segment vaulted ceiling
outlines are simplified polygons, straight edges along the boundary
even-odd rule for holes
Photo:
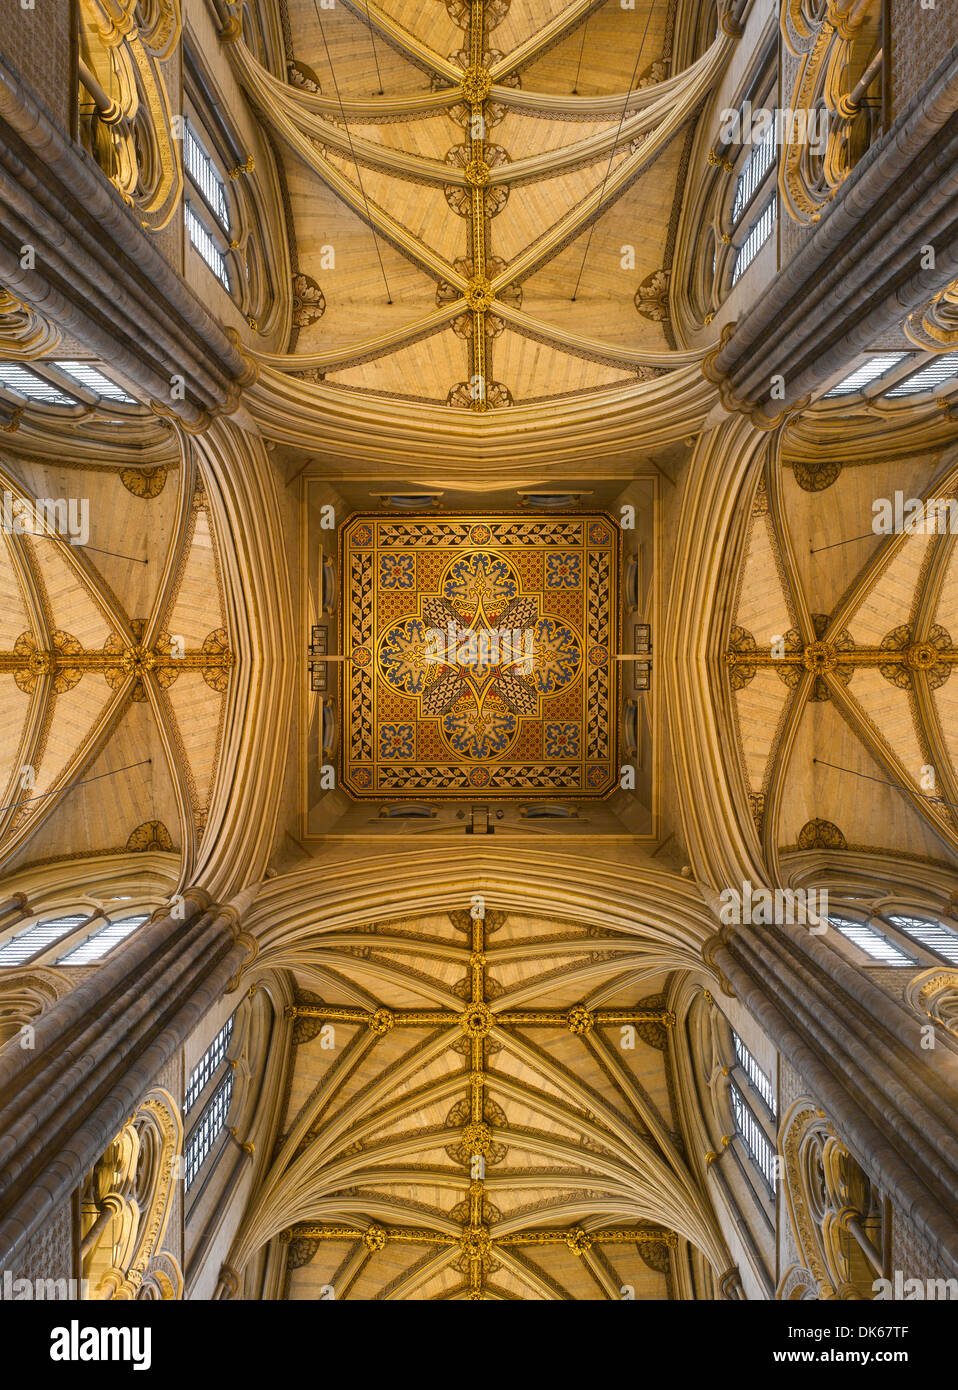
[[[294,356],[261,357],[265,375],[278,368],[323,389],[475,411],[637,386],[685,364],[684,354],[672,358],[667,318],[667,274],[686,169],[689,123],[721,69],[730,41],[724,36],[686,69],[673,71],[675,5],[642,0],[631,10],[614,0],[519,4],[496,0],[421,6],[399,0],[321,8],[307,0],[289,0],[286,80],[267,70],[241,39],[230,44],[236,72],[283,151],[301,281]],[[492,85],[472,76],[486,68]]]
[[[955,489],[954,451],[841,463],[803,447],[799,457],[770,465],[755,501],[745,549],[726,663],[742,773],[769,864],[776,867],[780,853],[798,849],[866,849],[954,865],[958,850],[958,747],[956,743],[958,572],[954,534],[883,534],[872,529],[876,502],[926,498],[949,496]]]
[[[206,823],[219,751],[226,697],[233,662],[219,564],[207,498],[195,467],[168,430],[156,424],[127,425],[120,444],[100,421],[68,437],[49,421],[41,432],[28,427],[2,451],[0,477],[6,505],[0,559],[0,703],[5,733],[0,760],[0,863],[6,873],[40,862],[136,851],[169,855],[172,879],[188,874]],[[71,499],[75,544],[61,524],[41,524],[34,499]]]
[[[285,1297],[355,1299],[568,1299],[689,1297],[689,1242],[721,1264],[721,1248],[707,1202],[685,1154],[667,1057],[672,1016],[666,1000],[667,976],[648,968],[646,949],[637,934],[473,907],[458,911],[324,932],[320,950],[304,942],[301,967],[295,971],[294,1040],[280,1137],[239,1239],[250,1250],[272,1237],[287,1246]]]

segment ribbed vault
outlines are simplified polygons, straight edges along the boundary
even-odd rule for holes
[[[324,931],[292,953],[292,1041],[282,1134],[234,1246],[230,1264],[238,1268],[268,1240],[286,1261],[286,1297],[319,1297],[331,1285],[337,1298],[601,1298],[681,1296],[691,1280],[688,1246],[695,1246],[720,1273],[726,1261],[711,1209],[684,1154],[669,1062],[668,973],[652,963],[643,931],[489,909],[474,894],[471,907]],[[257,970],[271,968],[281,949],[262,938]]]
[[[853,849],[954,865],[958,844],[954,671],[958,664],[955,535],[933,525],[884,533],[871,527],[882,499],[887,499],[891,527],[898,493],[900,520],[907,499],[947,498],[955,493],[954,450],[894,459],[875,458],[848,467],[802,443],[795,457],[769,463],[751,513],[725,662],[741,764],[766,858],[775,873],[782,851]]]
[[[686,67],[676,65],[675,6],[640,3],[636,9],[584,0],[558,7],[487,0],[423,9],[394,0],[378,5],[345,4],[323,12],[308,0],[289,0],[285,60],[263,51],[235,23],[224,34],[233,70],[284,154],[302,288],[318,285],[323,303],[304,301],[292,354],[262,355],[266,393],[277,390],[272,373],[293,373],[313,410],[329,392],[418,406],[453,406],[472,413],[518,404],[637,388],[687,363],[668,333],[668,264],[686,168],[685,131],[727,63],[734,41],[723,33]]]
[[[143,423],[132,431],[125,465],[122,448],[108,451],[110,466],[97,461],[107,455],[98,429],[66,439],[52,427],[41,436],[27,428],[0,458],[0,481],[7,509],[0,561],[0,695],[6,732],[0,764],[0,860],[6,873],[53,861],[91,855],[166,854],[173,881],[192,873],[209,815],[235,661],[226,592],[210,503],[191,450],[167,429]]]

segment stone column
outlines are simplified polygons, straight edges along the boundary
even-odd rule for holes
[[[803,927],[787,925],[767,928],[727,927],[709,954],[733,991],[807,1084],[809,1092],[835,1123],[844,1142],[905,1219],[917,1225],[944,1266],[958,1272],[958,1147],[949,1118],[958,1111],[958,1084],[931,1063],[918,1045],[916,1019],[897,1001],[884,995],[878,1008],[870,997],[876,986],[846,963],[825,962],[829,949]]]
[[[161,1069],[236,977],[255,946],[240,930],[240,921],[256,890],[248,890],[224,907],[214,906],[202,889],[186,892],[178,908],[143,926],[120,951],[41,1016],[36,1025],[33,1051],[23,1051],[14,1040],[0,1049],[0,1265],[6,1265],[54,1209],[76,1188],[131,1114]]]
[[[865,154],[822,215],[809,240],[751,308],[726,334],[718,349],[705,366],[706,374],[720,385],[727,406],[748,410],[768,424],[815,392],[842,367],[958,277],[958,54],[952,51],[929,77],[888,131]],[[784,400],[771,399],[771,377],[780,374],[785,378]],[[923,269],[922,247],[935,246],[935,268]]]

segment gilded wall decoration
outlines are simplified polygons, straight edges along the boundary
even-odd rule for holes
[[[635,307],[639,314],[653,322],[664,323],[670,319],[669,296],[669,288],[670,272],[659,269],[653,272],[642,281],[634,297]]]
[[[311,94],[321,94],[322,90],[320,80],[312,67],[298,60],[292,60],[287,63],[287,78],[290,85],[298,90]]]
[[[798,845],[800,849],[824,848],[833,849],[843,849],[848,848],[846,838],[839,828],[831,822],[823,819],[813,819],[805,823],[799,832]]]
[[[46,319],[0,286],[0,349],[6,359],[31,359],[41,357],[54,351],[60,340],[60,331]]]
[[[868,0],[842,11],[836,3],[813,3],[809,0],[788,0],[782,10],[781,26],[785,44],[800,62],[794,86],[781,106],[803,116],[786,133],[779,170],[779,187],[784,205],[794,222],[814,223],[870,145],[880,127],[880,105],[866,95],[881,81],[881,5],[878,0]]]
[[[343,632],[343,705],[347,721],[343,776],[346,789],[356,797],[408,794],[481,797],[566,793],[602,797],[617,781],[615,737],[618,682],[613,666],[616,647],[617,533],[609,518],[597,515],[572,519],[467,517],[406,521],[358,516],[347,525],[343,548],[343,592],[351,595]]]
[[[958,970],[933,967],[912,978],[905,987],[904,997],[906,1002],[919,1015],[939,1024],[958,1041]]]
[[[326,308],[325,297],[317,281],[311,276],[299,272],[292,275],[292,320],[295,327],[300,328],[310,327],[322,317]]]
[[[70,982],[64,979],[65,972],[33,967],[20,970],[5,969],[0,977],[0,1046],[18,1036],[24,1026],[33,1024],[45,1010],[70,989]]]
[[[906,336],[919,347],[936,352],[952,350],[958,345],[958,281],[954,281],[936,295],[929,303],[914,312],[905,320],[904,329]]]
[[[124,487],[136,497],[150,501],[161,494],[167,480],[168,470],[163,464],[150,468],[123,468],[120,473],[120,479]]]
[[[174,847],[171,835],[163,822],[156,820],[152,820],[143,823],[135,828],[131,833],[126,843],[126,850],[139,852],[154,851],[172,851]]]
[[[795,462],[793,466],[794,477],[800,488],[807,492],[824,491],[836,482],[842,471],[842,464],[839,460],[817,459],[806,459]]]

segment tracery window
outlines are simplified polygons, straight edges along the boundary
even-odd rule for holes
[[[772,236],[776,221],[776,205],[773,197],[764,207],[752,225],[736,256],[732,279],[733,287],[754,261],[759,252]]]
[[[0,362],[0,386],[18,398],[41,406],[88,407],[91,401],[134,405],[138,404],[134,397],[92,363],[69,360],[44,359],[27,366],[11,361]]]
[[[54,360],[51,365],[63,372],[99,398],[121,403],[136,404],[135,400],[120,386],[92,364],[86,362]]]
[[[951,964],[958,964],[958,931],[941,922],[897,913],[888,916],[887,920],[912,940],[943,960]]]
[[[862,364],[828,391],[823,399],[856,393],[878,380],[910,355],[906,353],[879,353],[872,355]]]
[[[775,1092],[771,1081],[737,1033],[733,1030],[732,1035],[735,1054],[739,1065],[748,1079],[750,1085],[760,1098],[771,1116],[775,1117],[777,1110]]]
[[[22,365],[10,362],[2,362],[0,366],[0,384],[27,400],[46,405],[75,405],[79,402],[53,383]]]
[[[224,1061],[233,1034],[234,1016],[231,1015],[216,1036],[190,1074],[185,1093],[184,1104],[184,1114],[192,1109],[212,1078]]]
[[[915,958],[897,945],[884,933],[871,926],[867,922],[836,914],[829,914],[828,920],[845,938],[872,960],[886,965],[901,966],[915,964]]]
[[[18,966],[28,961],[34,961],[69,934],[91,920],[88,913],[57,916],[35,923],[8,940],[0,949],[0,966]]]
[[[770,1195],[775,1191],[775,1163],[774,1148],[752,1108],[736,1081],[732,1079],[728,1086],[737,1135],[741,1138],[756,1169]]]
[[[841,911],[829,913],[828,921],[867,958],[863,963],[871,962],[899,967],[934,967],[942,964],[958,965],[958,924],[941,911],[882,906],[870,912],[866,908],[854,911],[843,907]]]
[[[870,398],[882,397],[891,401],[935,393],[940,387],[958,384],[958,352],[944,353],[931,357],[919,352],[870,353],[861,363],[826,392],[822,400],[845,398],[860,393]]]
[[[189,1190],[195,1181],[205,1161],[225,1127],[231,1104],[233,1087],[233,1073],[231,1067],[224,1074],[188,1136],[185,1159],[185,1190]]]
[[[117,945],[126,939],[139,927],[149,919],[146,913],[121,918],[107,923],[57,960],[57,965],[85,965],[94,963],[102,959]]]
[[[940,385],[958,378],[958,352],[943,353],[889,389],[884,394],[889,398],[897,398],[935,391]]]
[[[46,916],[22,930],[0,946],[0,967],[15,967],[25,964],[87,965],[99,962],[149,919],[145,912],[114,919],[104,919],[99,912],[82,912]],[[66,952],[57,953],[56,949],[73,937]]]

